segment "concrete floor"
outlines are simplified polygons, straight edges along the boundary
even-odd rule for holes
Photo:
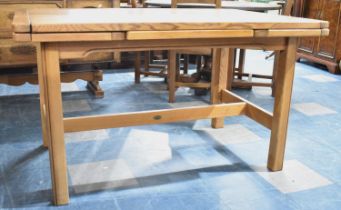
[[[225,128],[216,130],[210,128],[210,121],[206,120],[160,125],[142,126],[65,134],[66,142],[71,202],[68,206],[57,207],[60,209],[76,209],[161,210],[174,209],[178,210],[247,209],[310,209],[341,209],[341,76],[330,74],[324,70],[305,64],[297,63],[284,169],[280,172],[271,173],[266,170],[266,163],[270,132],[263,127],[244,117],[225,118]],[[51,206],[51,186],[48,153],[41,145],[38,87],[27,84],[19,87],[0,86],[0,208],[37,209],[58,208]],[[105,74],[102,86],[105,91],[105,99],[95,99],[84,90],[85,82],[79,81],[71,84],[63,85],[63,102],[65,116],[111,113],[200,105],[208,103],[209,97],[195,97],[189,89],[182,88],[177,93],[177,103],[168,105],[166,86],[159,78],[143,78],[140,85],[133,84],[133,72],[128,70],[121,71],[109,71]],[[271,111],[273,104],[270,88],[254,88],[250,90],[235,90],[236,93]],[[272,61],[263,59],[267,53],[256,51],[248,51],[246,69],[256,72],[271,73]]]

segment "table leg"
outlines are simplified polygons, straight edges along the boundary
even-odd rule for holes
[[[40,93],[40,103],[41,123],[42,131],[43,145],[44,147],[48,147],[48,143],[50,140],[50,121],[49,117],[46,113],[50,112],[49,111],[48,104],[46,103],[48,99],[47,100],[46,86],[46,82],[44,79],[43,73],[42,69],[46,68],[45,62],[42,58],[42,57],[44,53],[40,44],[37,48],[37,54],[38,62],[37,60],[38,72],[39,89]]]
[[[169,50],[168,53],[168,83],[169,99],[169,103],[174,103],[175,99],[175,95],[176,87],[175,82],[176,84],[176,74],[177,70],[176,59],[176,51],[174,50]]]
[[[151,61],[150,57],[151,51],[145,51],[144,54],[144,71],[147,72],[149,71]]]
[[[278,53],[278,66],[276,74],[276,82],[275,97],[271,135],[268,158],[268,168],[273,171],[277,171],[282,170],[284,157],[286,140],[287,135],[288,119],[289,115],[293,81],[294,77],[295,62],[296,56],[296,50],[297,38],[289,38],[288,40],[286,49]]]
[[[276,51],[274,53],[274,60],[272,81],[272,94],[270,94],[274,97],[275,95],[276,83],[277,69],[279,68],[278,64],[279,66],[279,53],[280,52]]]
[[[229,57],[231,50],[228,48],[218,48],[213,50],[212,66],[211,91],[211,102],[212,104],[216,104],[221,103],[221,91],[226,89],[227,81],[227,74],[229,62]],[[214,128],[220,128],[224,127],[224,118],[213,118],[211,122],[211,126]]]
[[[54,203],[58,205],[67,204],[69,201],[68,186],[67,167],[65,146],[64,137],[63,112],[62,108],[61,85],[60,76],[59,53],[56,44],[52,43],[42,44],[38,51],[39,77],[42,93],[41,91],[42,104],[46,111],[45,124],[46,139],[48,140],[51,172],[52,180],[52,187],[54,198]]]
[[[227,80],[226,89],[231,91],[232,90],[232,86],[235,74],[235,69],[236,53],[236,49],[230,49],[229,56],[228,55],[229,62],[228,60],[227,75]]]

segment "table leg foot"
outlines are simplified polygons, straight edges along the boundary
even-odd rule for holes
[[[225,127],[224,126],[224,118],[215,118],[213,119],[212,119],[211,123],[211,127],[216,129],[221,128]]]

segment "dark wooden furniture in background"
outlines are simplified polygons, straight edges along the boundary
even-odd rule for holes
[[[38,8],[101,8],[120,7],[120,0],[0,0],[0,84],[5,84],[17,86],[27,83],[33,84],[37,84],[38,82],[36,66],[36,46],[32,43],[17,43],[12,40],[12,22],[15,11],[23,9]],[[86,87],[97,97],[102,97],[104,93],[99,84],[103,77],[102,70],[97,70],[101,63],[110,63],[114,61],[115,65],[121,66],[119,63],[121,59],[120,53],[115,53],[101,52],[89,56],[83,59],[64,60],[61,62],[63,69],[61,76],[63,82],[72,82],[78,79],[80,79],[88,82]],[[82,69],[81,67],[77,64],[83,64]]]
[[[340,20],[341,10],[341,0],[296,0],[294,11],[296,16],[310,18],[319,19],[329,21],[330,25],[330,32],[329,36],[317,38],[301,38],[299,42],[297,55],[298,61],[302,58],[318,63],[325,65],[331,73],[340,73],[341,47],[341,39],[340,28],[341,24]]]

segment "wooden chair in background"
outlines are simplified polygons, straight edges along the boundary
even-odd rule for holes
[[[229,90],[233,87],[242,88],[251,88],[254,86],[271,87],[272,89],[272,96],[274,96],[275,88],[276,69],[278,68],[278,58],[277,53],[279,52],[274,52],[267,56],[266,59],[271,58],[269,57],[275,56],[274,65],[272,73],[272,75],[266,75],[258,74],[246,73],[244,72],[245,56],[246,54],[245,49],[240,49],[238,67],[235,67],[234,76],[235,78],[232,83],[232,87],[228,87]],[[292,13],[293,8],[294,4],[294,0],[287,0],[284,5],[284,7],[281,12],[282,15],[290,16]],[[270,80],[270,82],[256,82],[252,80],[254,78],[258,78],[263,79]],[[243,77],[247,77],[247,80],[243,80]]]
[[[175,55],[171,55],[169,51],[168,62],[168,76],[169,98],[169,102],[171,103],[175,102],[175,94],[177,87],[205,88],[206,89],[210,88],[210,82],[194,82],[188,81],[186,82],[180,81],[180,65],[178,61],[178,55],[184,55],[185,58],[184,63],[184,74],[188,74],[188,55],[196,55],[198,60],[197,61],[197,72],[202,68],[202,62],[199,62],[202,60],[201,56],[206,56],[206,66],[207,64],[207,56],[212,57],[212,49],[208,48],[204,48],[202,49],[180,49],[175,51]],[[177,8],[179,4],[206,4],[214,6],[216,8],[221,8],[221,0],[172,0],[171,5],[172,8]]]
[[[163,78],[167,79],[167,65],[159,63],[158,64],[154,63],[155,59],[154,58],[155,51],[145,51],[143,52],[144,58],[144,64],[143,69],[142,71],[141,64],[141,59],[142,55],[141,52],[136,52],[135,72],[135,84],[136,84],[140,83],[141,79],[141,75],[143,75],[146,77],[150,76],[154,76]],[[142,3],[142,7],[146,7],[143,0],[139,2]],[[158,51],[158,54],[162,54],[163,56],[163,51]],[[151,71],[151,69],[156,69],[156,71]]]

